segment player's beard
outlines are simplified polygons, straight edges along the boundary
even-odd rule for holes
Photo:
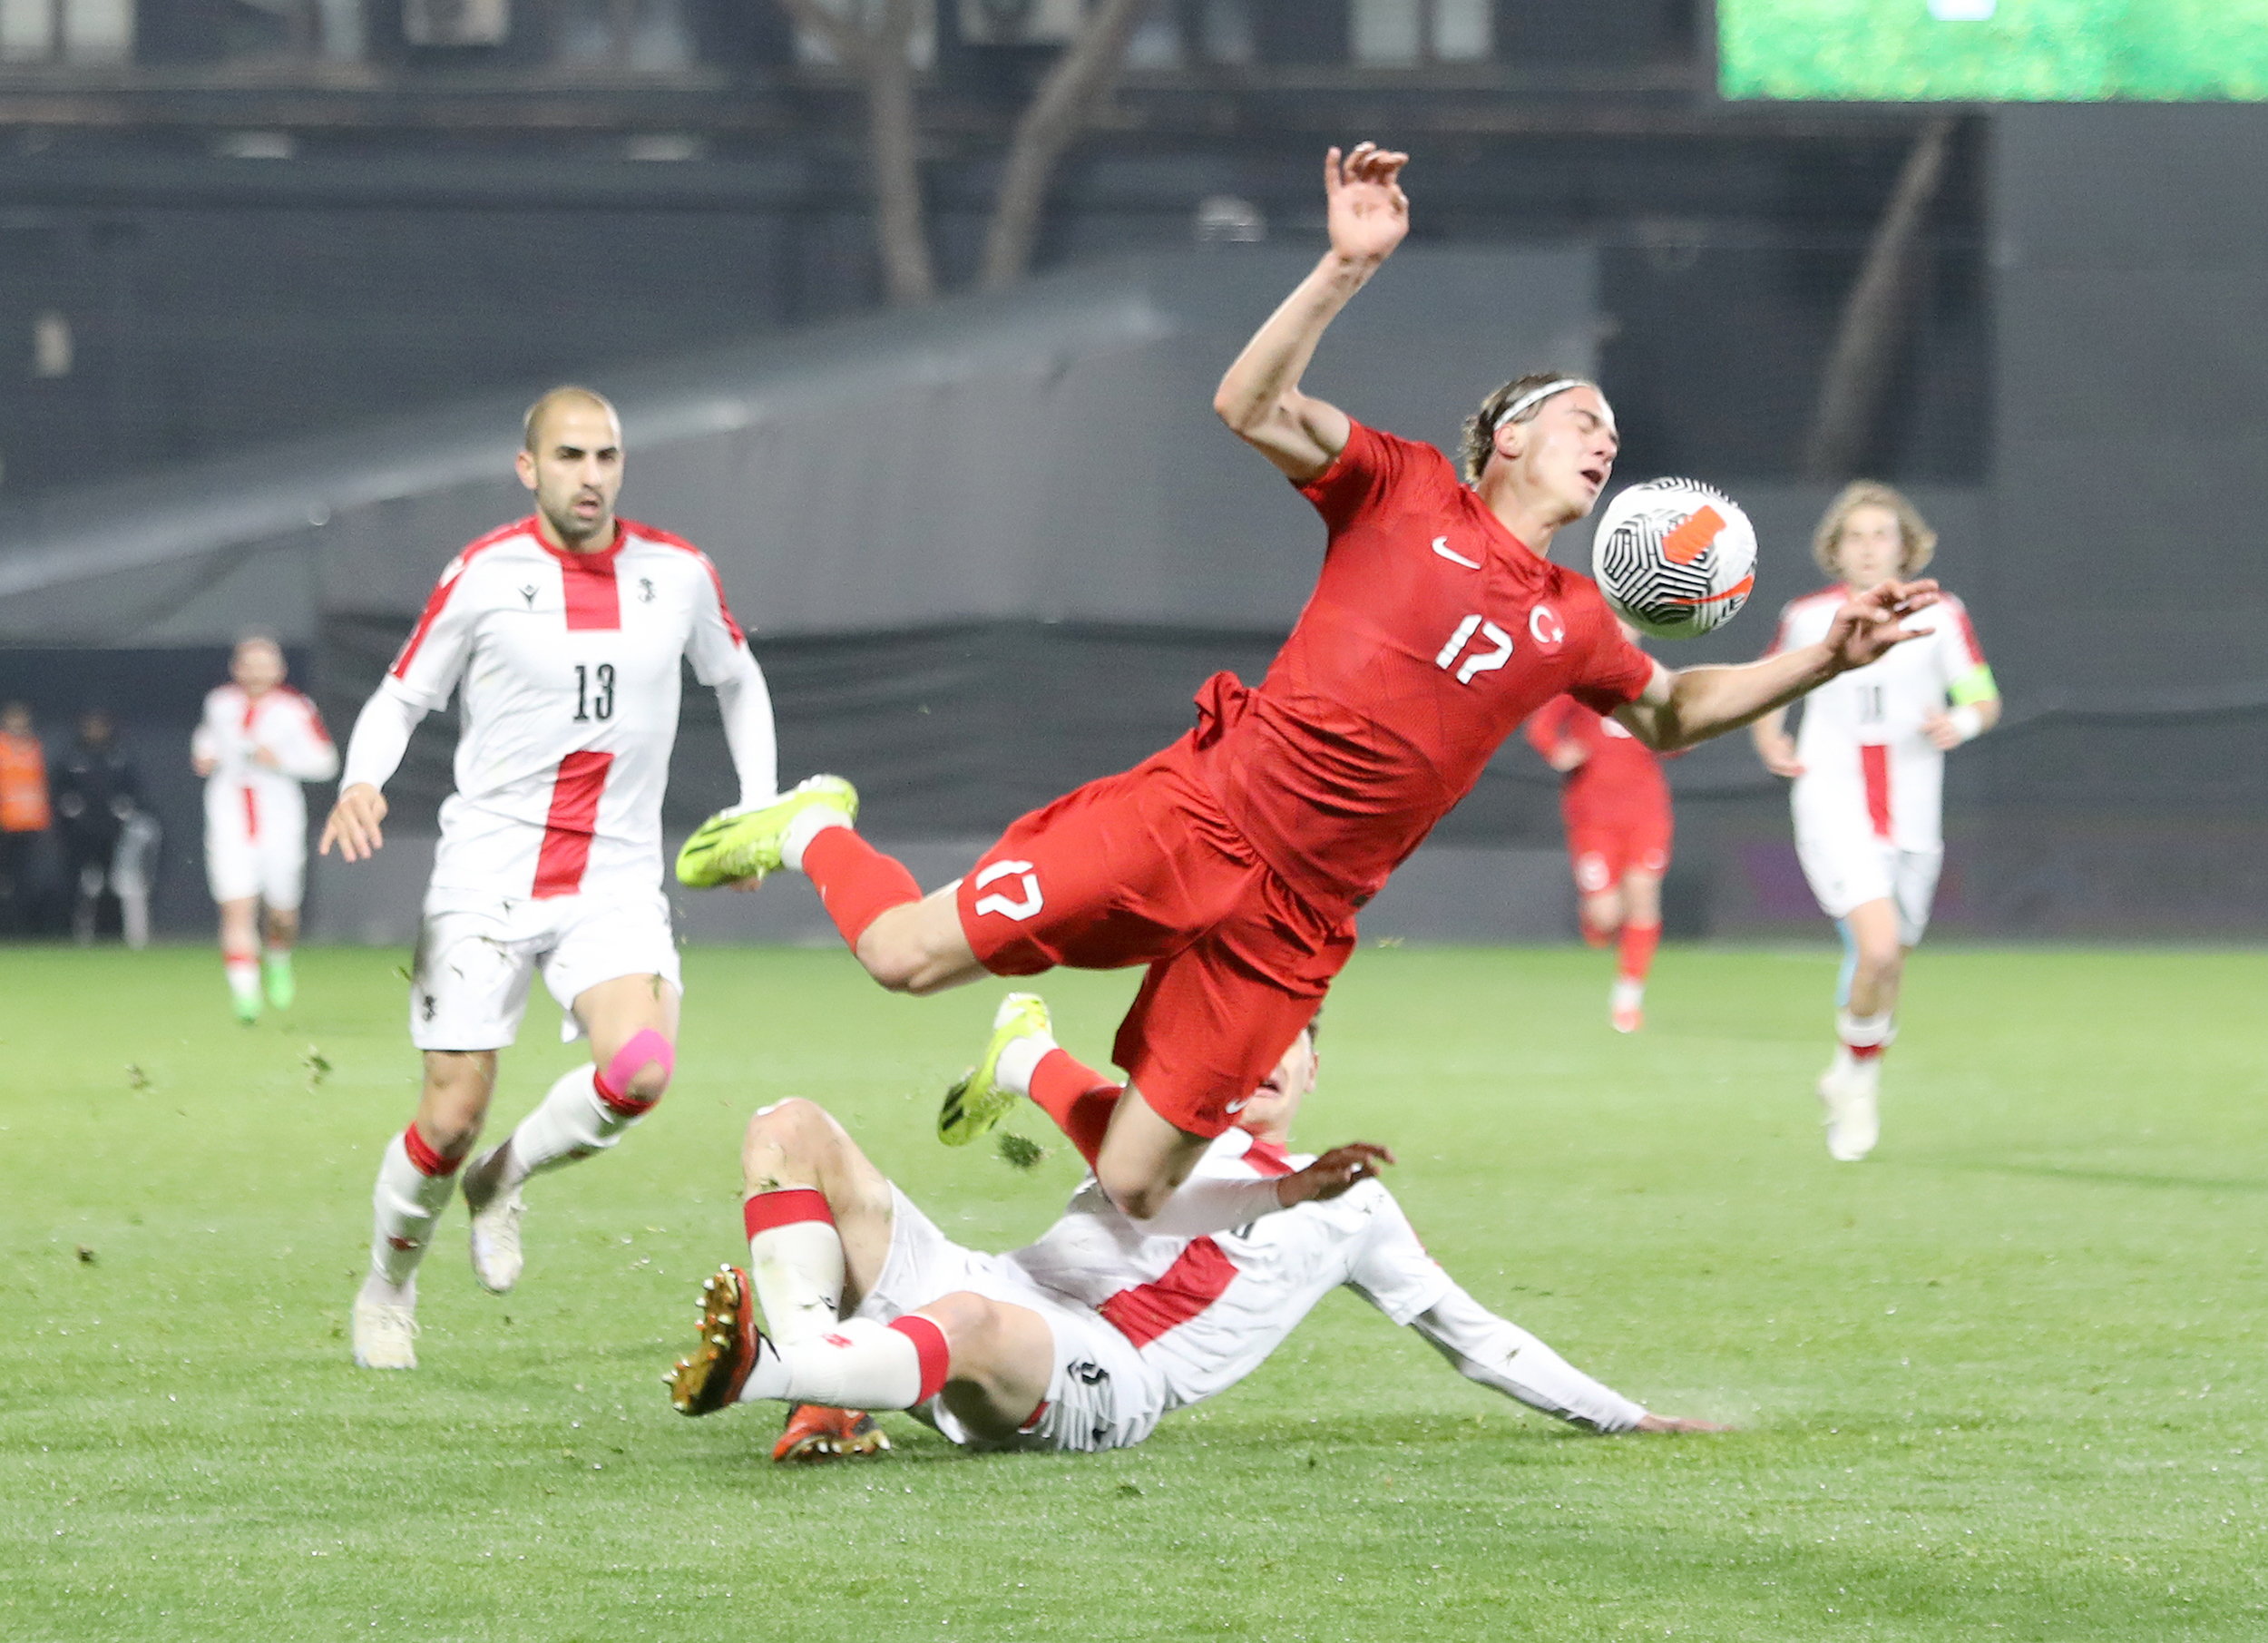
[[[543,510],[548,520],[562,542],[579,548],[597,541],[604,534],[611,534],[614,523],[611,510],[602,505],[597,518],[587,523],[572,511],[576,498],[570,498],[565,505],[556,509],[547,506]]]

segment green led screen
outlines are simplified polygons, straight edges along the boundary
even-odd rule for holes
[[[2042,102],[2268,100],[2268,0],[1716,0],[1721,94],[1728,98],[1889,102],[1986,101]]]

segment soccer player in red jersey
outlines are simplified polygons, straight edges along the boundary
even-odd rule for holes
[[[1157,1232],[1190,1236],[1237,1226],[1278,1208],[1274,1182],[1183,1181],[1306,1022],[1354,946],[1356,912],[1474,783],[1501,741],[1551,697],[1571,693],[1657,748],[1677,748],[1737,728],[1901,641],[1901,619],[1932,601],[1932,584],[1892,582],[1850,599],[1820,641],[1749,664],[1670,670],[1628,643],[1592,581],[1544,557],[1557,530],[1588,514],[1608,482],[1618,446],[1612,410],[1595,384],[1562,377],[1517,379],[1489,396],[1468,432],[1469,485],[1439,450],[1362,425],[1298,386],[1323,331],[1405,236],[1404,156],[1367,144],[1325,160],[1331,249],[1237,358],[1216,392],[1215,410],[1314,503],[1330,532],[1317,587],[1260,685],[1217,673],[1198,690],[1197,727],[1133,770],[1090,783],[1014,823],[963,878],[924,897],[909,873],[855,832],[855,795],[840,777],[815,778],[779,802],[712,817],[679,854],[679,877],[696,886],[741,881],[784,866],[807,874],[860,963],[885,988],[916,993],[1059,966],[1149,969],[1112,1052],[1129,1078],[1122,1098],[1086,1102],[1068,1088],[1031,1091],[1090,1161],[1118,1208]],[[949,1141],[978,1134],[1026,1093],[990,1053],[940,1120]],[[1021,1017],[994,1035],[1029,1034]]]
[[[1579,917],[1584,939],[1594,947],[1619,944],[1618,973],[1610,993],[1610,1022],[1616,1031],[1628,1033],[1641,1028],[1645,984],[1661,934],[1660,886],[1672,854],[1673,821],[1669,792],[1657,755],[1615,719],[1602,716],[1569,695],[1547,702],[1524,726],[1528,740],[1562,777],[1561,807],[1573,876],[1579,895]]]

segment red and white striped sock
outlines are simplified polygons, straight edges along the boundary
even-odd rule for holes
[[[767,1333],[784,1349],[836,1326],[846,1274],[844,1251],[827,1199],[822,1191],[807,1187],[794,1187],[753,1194],[744,1201],[744,1221],[749,1242],[751,1283],[763,1310]]]
[[[511,1190],[534,1174],[588,1158],[613,1147],[647,1108],[634,1104],[626,1108],[606,1100],[599,1087],[598,1068],[588,1062],[559,1077],[541,1101],[512,1132],[503,1173],[496,1184],[499,1190]]]
[[[224,975],[233,1000],[240,1007],[257,1008],[261,999],[259,964],[257,954],[249,951],[223,951]]]
[[[849,826],[838,821],[823,826],[794,851],[782,853],[809,878],[846,943],[855,952],[858,940],[874,920],[893,907],[922,899],[917,882],[903,865],[876,849]],[[825,817],[830,813],[816,807],[795,819],[798,824],[807,817]]]
[[[1839,1039],[1843,1049],[1855,1063],[1878,1060],[1896,1036],[1892,1012],[1885,1010],[1875,1015],[1861,1017],[1845,1009],[1837,1011],[1836,1022]]]
[[[950,1352],[943,1332],[925,1315],[907,1315],[885,1326],[869,1319],[852,1318],[799,1343],[781,1345],[761,1357],[739,1393],[742,1403],[767,1399],[860,1409],[910,1409],[934,1396],[948,1377]]]
[[[383,1152],[374,1192],[373,1270],[385,1283],[399,1287],[411,1280],[431,1235],[454,1190],[461,1159],[445,1158],[427,1144],[414,1123],[389,1141]]]

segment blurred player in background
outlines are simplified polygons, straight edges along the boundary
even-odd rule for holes
[[[513,1042],[536,970],[594,1056],[560,1079],[508,1138],[464,1171],[474,1273],[492,1292],[510,1290],[522,1272],[522,1184],[533,1174],[603,1151],[660,1099],[673,1074],[681,979],[669,905],[660,890],[661,803],[678,725],[683,662],[716,691],[744,803],[777,796],[777,751],[769,693],[708,558],[688,542],[615,515],[623,471],[622,433],[611,405],[586,388],[555,388],[528,410],[516,470],[537,511],[470,544],[445,569],[419,621],[356,722],[338,800],[320,843],[356,863],[382,846],[383,786],[397,769],[416,723],[462,689],[454,794],[445,801],[410,991],[410,1034],[424,1058],[424,1087],[413,1122],[384,1148],[376,1188],[371,1269],[353,1307],[354,1357],[366,1368],[413,1368],[416,1266],[483,1127],[494,1086],[497,1049]]]
[[[1929,589],[1894,587],[1851,602],[1812,647],[1744,667],[1664,668],[1624,640],[1595,582],[1545,558],[1555,532],[1589,513],[1609,477],[1619,445],[1611,408],[1595,383],[1555,375],[1520,377],[1491,394],[1467,428],[1464,479],[1439,449],[1364,426],[1298,386],[1324,331],[1407,233],[1403,155],[1365,144],[1325,158],[1330,251],[1248,343],[1217,388],[1214,410],[1314,503],[1330,532],[1316,589],[1260,686],[1218,673],[1199,689],[1198,728],[1135,769],[1090,784],[1015,822],[963,879],[924,898],[909,873],[855,833],[855,795],[831,777],[763,811],[715,817],[688,842],[678,870],[689,885],[727,883],[787,866],[810,876],[851,951],[882,985],[915,993],[1055,967],[1149,969],[1112,1054],[1131,1078],[1101,1131],[1048,1106],[1120,1209],[1159,1230],[1189,1236],[1241,1225],[1271,1206],[1267,1183],[1185,1178],[1309,1019],[1355,944],[1355,914],[1477,779],[1501,742],[1551,697],[1570,692],[1657,747],[1678,748],[1738,727],[1897,642],[1895,612],[1927,602]],[[939,1128],[949,1142],[980,1134],[1027,1092],[981,1072],[950,1095]]]
[[[47,934],[54,868],[53,812],[44,747],[36,734],[32,711],[25,702],[12,700],[0,706],[0,932],[14,934]]]
[[[1669,865],[1674,828],[1669,791],[1657,757],[1616,719],[1601,716],[1569,695],[1550,700],[1526,722],[1528,740],[1561,777],[1560,802],[1584,940],[1594,948],[1618,944],[1618,971],[1610,991],[1610,1022],[1616,1031],[1628,1033],[1641,1028],[1646,983],[1661,935],[1660,885]]]
[[[1597,1433],[1716,1431],[1701,1423],[1661,1418],[1576,1369],[1534,1335],[1483,1308],[1432,1259],[1372,1168],[1380,1149],[1351,1147],[1315,1159],[1288,1153],[1290,1126],[1317,1070],[1313,1035],[1304,1030],[1197,1164],[1195,1176],[1238,1181],[1267,1193],[1278,1211],[1208,1237],[1155,1237],[1127,1219],[1090,1176],[1054,1227],[1033,1244],[1000,1257],[958,1247],[876,1169],[824,1109],[793,1099],[758,1111],[742,1149],[749,1267],[728,1266],[705,1283],[701,1344],[670,1374],[672,1402],[688,1415],[764,1399],[820,1406],[797,1409],[775,1458],[789,1454],[798,1426],[817,1431],[834,1414],[851,1435],[864,1408],[908,1409],[955,1443],[976,1449],[1094,1452],[1139,1443],[1165,1414],[1223,1393],[1257,1368],[1326,1294],[1344,1286],[1423,1338],[1467,1378]]]
[[[191,742],[191,767],[204,779],[205,845],[209,887],[220,912],[220,940],[225,976],[237,1018],[248,1025],[258,1020],[263,999],[279,1009],[290,1006],[296,993],[291,954],[298,934],[306,870],[307,815],[301,783],[329,780],[338,770],[338,756],[317,708],[305,695],[285,684],[287,666],[280,644],[269,634],[251,633],[239,640],[230,657],[230,681],[210,691]],[[263,951],[260,912],[266,911]]]
[[[54,805],[62,824],[70,875],[76,895],[73,924],[73,938],[83,946],[94,939],[103,895],[114,895],[120,905],[122,932],[128,946],[138,950],[148,945],[151,874],[161,833],[156,819],[145,809],[137,766],[118,740],[114,720],[107,711],[96,707],[81,714],[76,742],[61,761],[55,778]]]
[[[1841,929],[1847,952],[1837,996],[1838,1048],[1818,1083],[1832,1157],[1843,1161],[1862,1159],[1879,1139],[1878,1091],[1882,1058],[1892,1040],[1905,959],[1923,935],[1942,861],[1941,799],[1944,754],[1991,729],[2000,717],[2001,699],[1964,606],[1949,592],[1904,624],[1920,638],[1823,686],[1804,700],[1798,737],[1788,737],[1782,710],[1758,719],[1752,735],[1767,769],[1793,780],[1791,798],[1799,857],[1818,904]],[[1933,557],[1937,538],[1911,502],[1887,484],[1859,481],[1833,501],[1814,533],[1813,557],[1838,583],[1785,606],[1769,655],[1814,643],[1849,597],[1920,572]]]

